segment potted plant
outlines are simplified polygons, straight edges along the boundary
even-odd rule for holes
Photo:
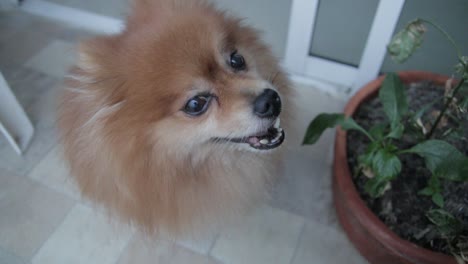
[[[339,220],[348,236],[360,252],[372,263],[463,263],[468,260],[468,71],[468,57],[462,56],[453,39],[439,26],[425,20],[418,19],[411,22],[401,31],[395,35],[387,49],[396,61],[403,62],[421,45],[427,23],[444,34],[456,49],[459,61],[456,67],[457,79],[425,72],[410,72],[390,73],[380,77],[362,88],[348,103],[343,113],[321,113],[309,124],[303,144],[314,144],[325,129],[338,126],[335,143],[333,187],[334,202]]]

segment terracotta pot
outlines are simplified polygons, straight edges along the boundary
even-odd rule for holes
[[[346,141],[346,132],[338,129],[335,141],[333,191],[334,203],[339,221],[343,227],[349,238],[360,252],[370,263],[383,264],[415,263],[422,264],[456,264],[455,258],[451,256],[435,252],[425,249],[399,237],[391,230],[371,211],[360,197],[352,180],[350,171],[347,160]],[[376,96],[383,80],[385,76],[381,76],[364,87],[349,101],[345,109],[346,115],[351,116],[362,102],[371,97]],[[431,80],[438,84],[443,85],[448,77],[425,72],[421,72],[412,71],[398,73],[404,83],[415,82],[425,80]]]

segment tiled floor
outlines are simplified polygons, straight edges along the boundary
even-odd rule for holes
[[[237,224],[196,241],[181,241],[173,242],[160,238],[156,240],[142,237],[129,228],[118,226],[93,209],[88,201],[83,201],[70,179],[61,157],[55,131],[55,97],[65,70],[73,62],[73,48],[79,38],[91,35],[67,26],[15,11],[8,13],[0,13],[0,69],[34,123],[36,134],[31,146],[23,157],[18,157],[4,139],[0,137],[0,264],[32,263],[36,264],[91,263],[107,264],[150,263],[237,263],[241,264],[282,263],[366,263],[347,240],[336,221],[331,202],[331,178],[330,161],[333,136],[331,132],[325,135],[317,146],[300,147],[300,140],[309,120],[321,111],[339,111],[344,103],[311,87],[296,85],[299,96],[296,103],[299,109],[295,122],[298,131],[288,133],[290,141],[282,178],[278,184],[269,203],[261,206]]]

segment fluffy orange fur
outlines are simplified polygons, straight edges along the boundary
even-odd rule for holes
[[[61,102],[59,125],[66,157],[72,174],[84,196],[102,205],[120,218],[149,232],[166,231],[176,236],[182,235],[221,223],[243,212],[267,195],[275,176],[280,150],[266,151],[251,151],[236,144],[213,142],[214,137],[245,136],[265,126],[264,122],[251,115],[252,101],[268,84],[280,93],[284,107],[281,116],[287,115],[289,91],[288,81],[268,47],[261,42],[256,31],[202,1],[176,0],[140,0],[135,3],[122,34],[98,37],[82,43],[79,48],[79,59],[67,78]],[[181,110],[188,98],[198,90],[208,90],[216,94],[217,100],[203,116],[195,118],[187,116]],[[234,72],[226,66],[226,56],[234,49],[244,56],[248,67],[244,73]]]

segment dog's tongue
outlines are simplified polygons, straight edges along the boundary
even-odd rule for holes
[[[285,134],[283,130],[280,126],[280,122],[279,117],[272,126],[266,131],[253,136],[240,138],[224,139],[220,138],[215,141],[222,140],[237,143],[248,143],[252,147],[256,149],[262,150],[266,150],[275,148],[281,145],[285,138]]]
[[[256,146],[260,144],[259,141],[260,141],[258,137],[254,136],[253,137],[249,137],[248,139],[248,143],[252,145]]]
[[[273,126],[268,129],[264,134],[260,135],[252,136],[247,139],[247,143],[254,147],[262,147],[262,146],[266,148],[271,147],[273,147],[282,143],[281,137],[284,135],[282,128],[280,126],[280,119],[278,118],[275,122]]]

